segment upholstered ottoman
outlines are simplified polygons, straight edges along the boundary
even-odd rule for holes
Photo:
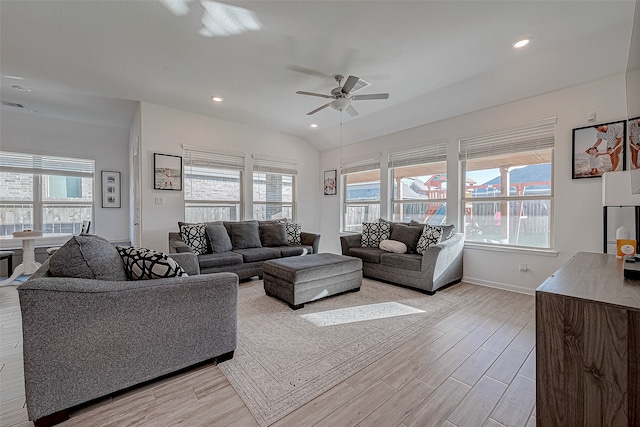
[[[265,293],[270,296],[274,296],[288,303],[291,308],[295,310],[304,307],[304,304],[318,299],[348,291],[358,291],[362,283],[362,261],[358,258],[328,253],[306,255],[270,260],[263,263],[263,276]]]

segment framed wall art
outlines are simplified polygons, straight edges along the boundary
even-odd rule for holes
[[[324,172],[324,195],[337,195],[337,170],[329,170]]]
[[[637,117],[629,119],[627,127],[628,139],[629,144],[630,164],[630,170],[640,169],[640,161],[639,157],[640,147],[640,117]]]
[[[101,171],[102,197],[102,208],[121,208],[121,176],[120,172],[112,171]]]
[[[163,190],[169,190],[182,191],[182,156],[168,155],[158,153],[154,153],[154,189]]]
[[[626,170],[626,120],[612,122],[573,129],[572,142],[572,179],[601,177],[604,172]]]

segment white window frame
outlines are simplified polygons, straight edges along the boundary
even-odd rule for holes
[[[447,195],[443,198],[419,199],[397,199],[394,190],[396,185],[395,178],[395,169],[403,167],[427,165],[435,163],[445,163],[445,170],[444,174],[446,175],[447,147],[447,140],[440,140],[429,142],[413,147],[390,152],[388,156],[388,165],[390,177],[390,205],[392,217],[395,213],[395,207],[397,204],[404,213],[404,204],[426,203],[447,203]],[[423,175],[428,175],[431,173],[426,173]],[[399,222],[404,221],[400,218]]]
[[[296,219],[296,191],[297,163],[293,160],[262,156],[253,155],[253,170],[252,203],[254,208],[252,214],[253,219],[255,219],[255,206],[262,206],[267,207],[269,206],[280,207],[282,212],[284,207],[290,207],[291,211],[291,218],[287,218],[295,223]],[[292,185],[291,192],[291,201],[276,200],[264,201],[256,200],[254,193],[255,189],[256,173],[265,174],[275,174],[283,176],[287,176],[291,178]]]
[[[238,206],[237,220],[240,221],[244,218],[244,184],[243,184],[245,164],[245,158],[243,153],[227,153],[211,151],[205,148],[183,144],[183,161],[184,163],[185,189],[187,185],[187,178],[191,173],[194,167],[200,167],[238,172],[239,176],[239,182],[238,199],[230,200],[204,199],[187,198],[187,192],[183,191],[184,197],[184,206],[185,218],[187,218],[187,209],[195,207],[202,207],[209,208]],[[206,220],[214,220],[212,217]]]
[[[553,117],[508,130],[487,135],[459,140],[459,156],[461,176],[460,187],[461,200],[460,211],[461,217],[464,221],[466,202],[522,202],[540,200],[549,200],[549,247],[543,247],[470,241],[466,240],[464,245],[531,250],[554,251],[554,158],[555,136],[555,126],[557,119]],[[487,158],[500,155],[515,153],[531,152],[535,151],[550,150],[551,176],[550,191],[549,195],[535,195],[529,196],[525,195],[486,197],[465,197],[466,191],[466,161],[474,159]]]
[[[347,201],[347,176],[359,172],[373,171],[378,170],[380,187],[382,192],[382,180],[380,154],[379,152],[363,158],[350,159],[346,159],[341,162],[340,175],[340,179],[342,191],[342,203],[341,222],[340,226],[341,232],[358,232],[358,230],[346,230],[348,207],[364,205],[369,206],[378,206],[379,213],[381,208],[380,198],[377,200],[351,201]]]
[[[16,152],[0,151],[0,169],[4,172],[13,172],[33,175],[32,197],[30,201],[20,201],[5,199],[0,200],[0,206],[17,205],[32,206],[33,217],[31,226],[35,230],[44,230],[44,210],[48,207],[66,207],[73,206],[89,208],[91,212],[89,218],[92,222],[95,215],[95,160],[89,159]],[[43,177],[52,175],[71,177],[88,178],[92,180],[91,200],[62,200],[48,201],[43,199]],[[74,231],[80,232],[84,218],[80,218],[77,222],[72,222]],[[62,232],[61,228],[57,230],[54,222],[52,230],[45,230],[53,232]]]

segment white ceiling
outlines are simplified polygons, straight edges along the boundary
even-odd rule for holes
[[[390,92],[389,100],[354,101],[359,117],[344,114],[343,144],[352,143],[450,117],[625,72],[636,1],[265,1],[226,2],[254,11],[263,29],[229,37],[204,37],[199,34],[204,9],[200,1],[188,1],[189,14],[175,17],[160,1],[0,1],[0,6],[0,42],[1,100],[25,104],[24,113],[129,128],[140,100],[266,128],[302,137],[322,151],[339,145],[340,113],[328,107],[312,116],[305,114],[325,103],[325,99],[295,94],[297,90],[326,93],[336,86],[333,74],[356,75],[373,83],[357,94]],[[532,36],[531,46],[516,52],[510,43],[523,35]],[[13,84],[29,88],[33,91],[24,94],[12,89]],[[226,101],[214,105],[210,99],[213,94],[223,96]],[[6,75],[24,77],[20,80],[8,79]],[[318,129],[310,129],[310,123],[318,123]]]

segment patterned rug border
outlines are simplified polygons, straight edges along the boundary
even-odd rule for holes
[[[447,293],[439,292],[432,296],[420,294],[415,291],[380,282],[365,279],[362,286],[390,286],[395,288],[391,293],[397,290],[403,290],[416,293],[416,297],[423,297],[427,302],[431,300],[443,306],[419,320],[369,347],[362,347],[355,357],[332,366],[329,370],[280,397],[275,399],[262,393],[254,378],[247,373],[251,368],[252,363],[259,364],[262,369],[268,370],[263,363],[257,360],[243,360],[242,353],[237,350],[235,358],[219,365],[220,369],[245,403],[261,427],[269,426],[325,392],[359,371],[383,357],[387,354],[450,314],[466,302],[464,298]],[[238,349],[244,348],[242,331],[238,330]],[[292,315],[300,315],[295,311],[291,310],[286,305],[282,304],[283,309],[289,310]],[[249,284],[262,289],[262,281]],[[238,304],[242,304],[242,289],[239,295]],[[322,354],[316,357],[323,358]]]

